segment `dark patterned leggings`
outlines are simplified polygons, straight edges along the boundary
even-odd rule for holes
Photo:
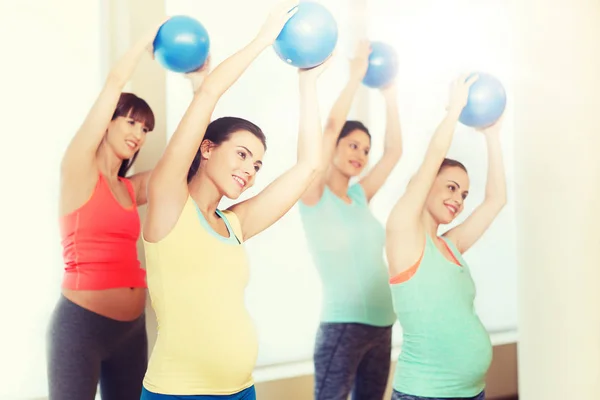
[[[392,327],[379,327],[355,323],[321,323],[317,334],[314,357],[315,373],[315,400],[347,400],[349,394],[352,393],[352,400],[383,400],[390,371],[391,345]]]

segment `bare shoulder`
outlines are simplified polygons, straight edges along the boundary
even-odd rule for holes
[[[78,171],[62,170],[60,176],[60,192],[59,209],[60,215],[66,215],[80,208],[91,198],[100,177],[100,173],[96,165]]]
[[[186,185],[178,191],[164,196],[154,200],[151,198],[147,205],[147,212],[143,230],[143,238],[146,242],[155,243],[160,241],[167,237],[177,224],[187,202],[190,201],[189,192]]]

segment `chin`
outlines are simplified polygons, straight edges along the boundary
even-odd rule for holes
[[[342,170],[343,175],[344,175],[349,178],[352,178],[360,175],[362,171],[362,168],[361,170],[357,170],[353,168],[349,168],[349,169]]]
[[[123,151],[116,154],[123,160],[127,160],[132,159],[136,152],[137,151],[127,150],[128,151]]]

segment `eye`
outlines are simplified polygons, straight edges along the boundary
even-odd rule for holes
[[[448,185],[448,189],[452,192],[454,192],[456,189],[457,188],[453,185]]]
[[[143,128],[143,132],[146,133],[150,132],[149,131],[148,128]]]
[[[126,121],[131,125],[135,125],[135,121],[130,119],[131,120]]]
[[[246,159],[247,156],[245,152],[241,151],[240,152],[239,150],[238,155],[241,157],[239,158]]]
[[[369,155],[369,151],[367,148],[364,152],[365,155]]]
[[[462,196],[463,200],[465,200],[467,198],[468,194],[469,193],[463,193]]]
[[[260,170],[260,166],[259,165],[255,165],[254,167],[256,172],[258,172]]]
[[[352,149],[357,149],[357,145],[353,143],[351,143],[350,146]]]

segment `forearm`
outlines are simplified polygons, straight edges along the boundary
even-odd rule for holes
[[[485,199],[488,201],[494,201],[503,204],[506,202],[506,183],[504,166],[499,135],[490,133],[491,134],[486,134],[486,138],[488,158],[488,165],[487,180],[485,192]]]
[[[106,84],[112,84],[119,87],[124,87],[132,76],[136,68],[147,49],[147,43],[140,41],[133,45],[115,64],[110,71],[107,80]]]
[[[206,77],[200,74],[197,74],[197,76],[193,76],[189,78],[189,79],[193,93],[196,93],[202,85]]]
[[[199,90],[217,98],[227,91],[233,84],[243,73],[246,69],[268,45],[266,42],[256,39],[218,65],[204,80]]]
[[[300,121],[299,126],[297,162],[308,165],[312,169],[317,169],[322,163],[322,132],[318,99],[316,78],[300,76]]]
[[[352,105],[355,96],[361,81],[360,77],[354,74],[351,74],[349,80],[334,104],[330,112],[327,123],[330,126],[334,125],[339,128],[338,132],[346,121]]]
[[[440,158],[439,162],[441,163],[446,155],[451,145],[458,120],[461,111],[450,109],[436,129],[430,143],[428,152],[434,150],[439,154]]]
[[[386,96],[385,102],[386,104],[386,132],[384,140],[384,154],[391,154],[400,157],[402,153],[402,138],[400,120],[397,100],[395,96]]]

